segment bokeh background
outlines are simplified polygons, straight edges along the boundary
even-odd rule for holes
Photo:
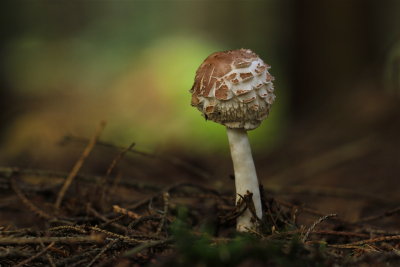
[[[254,141],[259,143],[256,148],[268,143],[280,131],[285,119],[283,115],[288,91],[288,64],[291,48],[291,27],[288,21],[292,16],[290,6],[281,4],[277,1],[268,2],[256,1],[144,1],[81,1],[65,2],[28,1],[9,4],[3,11],[7,19],[4,25],[7,36],[3,42],[3,115],[2,134],[6,151],[14,155],[21,153],[24,149],[42,150],[53,141],[66,133],[89,135],[102,118],[109,122],[103,137],[123,145],[133,141],[147,149],[163,149],[175,146],[202,152],[216,152],[226,149],[226,137],[223,127],[202,119],[199,112],[190,107],[190,95],[188,91],[192,85],[196,69],[209,54],[215,51],[242,48],[251,48],[273,66],[278,82],[280,101],[276,104],[274,113],[264,127],[254,132]]]
[[[277,97],[269,118],[250,134],[260,177],[270,189],[280,190],[291,185],[315,185],[351,188],[372,195],[383,190],[395,200],[399,190],[392,186],[399,177],[400,156],[398,150],[400,87],[400,1],[349,0],[331,1],[307,0],[222,1],[218,0],[158,1],[38,1],[5,1],[1,2],[0,85],[0,158],[2,164],[33,168],[39,167],[68,169],[79,154],[79,148],[72,154],[58,144],[65,134],[90,138],[101,120],[108,121],[101,138],[123,147],[135,142],[138,149],[167,155],[172,154],[196,163],[217,175],[227,176],[231,168],[225,131],[222,126],[204,120],[198,111],[191,107],[189,90],[193,82],[195,70],[210,53],[220,50],[250,48],[272,66]]]

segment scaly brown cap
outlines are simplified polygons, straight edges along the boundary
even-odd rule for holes
[[[274,79],[267,70],[271,68],[261,60],[258,55],[248,49],[241,49],[214,53],[207,57],[197,70],[194,84],[191,90],[192,96],[191,105],[197,107],[203,114],[205,118],[224,125],[230,128],[242,128],[249,130],[257,128],[268,115],[271,104],[275,101],[274,88],[272,82]]]

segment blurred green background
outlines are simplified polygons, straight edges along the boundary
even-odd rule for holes
[[[102,138],[124,146],[136,141],[138,147],[148,150],[183,149],[194,153],[225,152],[228,148],[224,128],[212,122],[206,122],[197,110],[191,107],[189,90],[193,82],[195,70],[210,53],[221,50],[250,48],[272,66],[271,72],[276,78],[275,84],[277,97],[270,116],[261,127],[249,133],[256,153],[268,152],[284,139],[292,124],[314,116],[341,99],[353,82],[361,75],[374,73],[377,82],[384,76],[388,61],[398,40],[400,1],[296,1],[292,0],[204,1],[150,1],[5,1],[1,3],[1,107],[0,142],[3,156],[13,157],[26,153],[46,151],[65,135],[91,136],[100,120],[105,119],[108,123]]]

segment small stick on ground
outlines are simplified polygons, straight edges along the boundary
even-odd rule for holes
[[[113,170],[116,166],[117,164],[124,156],[128,151],[132,150],[135,145],[135,143],[133,143],[126,148],[121,151],[113,160],[107,170],[106,173],[105,177],[109,177],[109,176]]]
[[[104,242],[102,236],[98,235],[92,235],[88,236],[66,237],[0,237],[0,245],[8,245],[6,244],[14,245],[31,244],[50,243],[54,242],[59,243],[100,243]]]
[[[89,267],[93,265],[101,256],[117,242],[118,242],[118,240],[114,240],[110,242],[105,246],[104,246],[100,252],[95,256],[89,264],[87,264],[87,267]]]
[[[381,242],[397,240],[400,240],[400,235],[397,235],[393,236],[387,236],[370,239],[358,241],[356,242],[345,244],[333,244],[329,245],[330,247],[339,248],[355,248],[355,247],[364,245],[369,244]]]
[[[389,217],[400,213],[400,207],[397,207],[397,208],[390,210],[378,215],[371,216],[364,218],[361,219],[355,222],[354,224],[361,224],[370,222],[385,218],[385,217]]]
[[[164,225],[166,217],[168,213],[169,205],[169,198],[170,196],[168,192],[165,192],[163,195],[164,207],[163,211],[163,215],[160,222],[156,232],[156,235],[159,235]]]
[[[158,155],[151,153],[131,148],[126,152],[131,152],[148,158],[152,158],[160,160],[165,162],[169,164],[183,169],[194,175],[198,176],[204,180],[208,180],[213,177],[205,170],[181,159],[176,157]],[[61,143],[70,142],[87,142],[87,139],[85,138],[69,135],[70,136],[65,136]],[[106,147],[121,149],[125,149],[124,148],[108,142],[99,141],[97,144]]]
[[[124,218],[125,218],[126,215],[124,214],[122,215],[121,215],[117,217],[110,219],[108,219],[108,221],[100,225],[101,227],[105,227]]]
[[[110,176],[112,172],[119,162],[124,156],[127,152],[131,150],[135,145],[135,143],[131,143],[128,147],[124,149],[119,153],[117,155],[112,161],[107,170],[105,175],[98,184],[97,187],[100,187],[100,195],[101,202],[103,202],[105,197],[108,195],[113,188],[114,187],[106,186],[107,182],[108,184],[108,179]]]
[[[131,218],[135,220],[141,217],[142,216],[134,212],[128,210],[117,205],[113,205],[113,212],[118,213],[125,215],[126,215]]]
[[[89,204],[88,203],[87,208],[88,212],[92,213],[96,218],[98,218],[103,221],[111,225],[116,228],[126,232],[129,230],[126,227],[115,222],[112,222],[107,218],[101,214],[96,210]]]
[[[173,240],[171,239],[164,239],[166,240],[149,241],[141,244],[137,246],[130,250],[126,251],[123,255],[125,257],[129,257],[133,256],[138,253],[145,249],[160,245],[166,244],[171,242]]]
[[[17,267],[21,267],[25,265],[30,263],[30,262],[46,253],[48,249],[49,250],[52,246],[54,246],[55,243],[53,242],[51,243],[41,251],[38,253],[23,261],[16,265],[14,266]]]
[[[148,216],[143,216],[139,218],[138,219],[131,222],[128,226],[129,229],[133,229],[134,228],[138,225],[149,221],[158,221],[162,218],[157,215],[150,215]]]
[[[86,232],[82,227],[78,226],[66,225],[61,225],[63,226],[59,226],[53,227],[48,229],[48,231],[55,231],[66,230],[75,231],[81,234],[87,234],[87,230]]]
[[[54,242],[59,243],[102,243],[104,238],[100,235],[90,235],[88,236],[68,236],[60,237],[62,236],[48,237],[0,237],[0,245],[5,245],[9,244],[14,245],[37,244],[44,243],[50,243]]]
[[[318,235],[332,235],[336,236],[353,237],[355,237],[366,238],[370,236],[367,234],[339,231],[327,230],[314,230],[309,233],[310,236],[311,234]],[[266,237],[268,239],[279,238],[283,236],[287,236],[300,234],[304,231],[300,229],[291,231],[284,232],[280,232],[272,234]]]
[[[338,215],[336,214],[330,214],[326,215],[320,218],[311,225],[307,231],[302,239],[303,242],[307,242],[306,241],[310,233],[314,230],[317,225],[331,217],[335,217]]]
[[[147,241],[148,240],[144,240],[133,238],[126,236],[114,233],[100,228],[93,226],[95,227],[88,227],[92,230],[97,232],[102,233],[108,236],[122,240],[127,242],[134,243],[142,243]],[[151,238],[150,236],[149,238]]]
[[[70,266],[83,259],[86,261],[87,261],[87,259],[92,257],[94,256],[102,250],[99,248],[92,248],[88,250],[87,251],[78,253],[70,257],[62,259],[62,260],[57,262],[56,266]]]
[[[46,257],[48,261],[50,266],[52,267],[56,267],[56,266],[53,259],[49,253],[47,251],[49,249],[53,247],[50,245],[54,244],[53,245],[56,243],[51,243],[49,246],[49,248],[46,249],[46,248],[47,247],[43,244],[45,243],[40,243],[41,247],[46,250]]]
[[[380,235],[391,236],[400,235],[400,231],[389,230],[389,231],[381,229],[370,228],[366,228],[362,231],[365,232],[369,234],[369,236],[374,235]]]
[[[320,217],[325,216],[324,214],[316,210],[302,206],[299,206],[282,200],[276,199],[274,199],[277,203],[283,206],[290,208],[296,208],[299,210],[297,214],[299,214],[298,217],[300,214],[301,210],[302,211],[311,215],[318,216]],[[349,222],[342,220],[344,219],[336,218],[332,218],[331,222],[339,222],[345,224],[349,224]]]
[[[106,125],[105,121],[101,121],[101,122],[96,131],[94,135],[90,140],[86,147],[82,153],[81,156],[77,162],[76,162],[68,176],[59,192],[57,198],[55,205],[56,209],[59,209],[64,196],[69,187],[81,168],[86,158],[87,158],[94,147],[96,143],[99,138],[101,133]]]
[[[358,233],[341,231],[325,230],[315,230],[310,233],[310,234],[323,235],[330,235],[343,236],[352,237],[356,237],[365,238],[370,236],[367,234]]]
[[[25,205],[33,212],[40,217],[41,217],[48,220],[56,219],[54,217],[48,214],[33,204],[22,192],[18,187],[17,185],[14,177],[11,177],[11,180],[10,180],[12,188],[24,205]]]

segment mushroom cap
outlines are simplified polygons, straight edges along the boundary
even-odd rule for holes
[[[224,125],[229,128],[242,128],[248,130],[256,129],[268,115],[271,106],[275,99],[273,83],[274,77],[267,71],[271,67],[262,61],[257,54],[248,49],[240,49],[213,53],[207,57],[197,70],[194,84],[190,91],[192,95],[191,105],[197,107],[202,113],[205,118]]]

